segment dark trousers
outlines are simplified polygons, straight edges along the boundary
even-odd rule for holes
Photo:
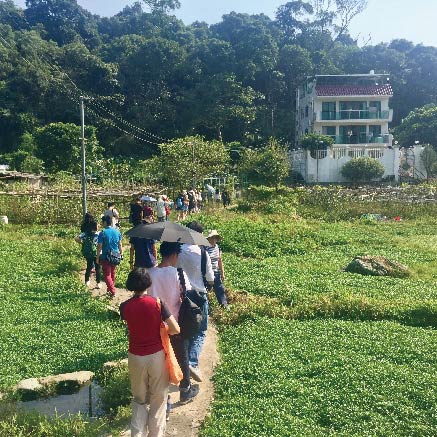
[[[99,283],[101,279],[101,267],[100,265],[95,263],[95,258],[87,258],[86,261],[87,261],[87,265],[85,273],[85,282],[88,282],[90,278],[91,272],[92,269],[95,268],[96,280],[97,283]]]
[[[214,285],[213,287],[218,303],[223,306],[227,306],[227,300],[225,288],[222,280],[221,277],[220,271],[216,271],[215,273],[214,271]]]
[[[188,388],[190,385],[190,373],[188,355],[188,350],[189,340],[185,340],[179,335],[171,335],[170,339],[175,355],[183,374],[183,378],[180,383],[179,387],[182,389]]]

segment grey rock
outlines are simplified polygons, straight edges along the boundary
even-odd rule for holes
[[[356,257],[345,267],[344,271],[358,274],[374,276],[385,276],[403,278],[410,276],[411,272],[408,267],[398,262],[390,260],[382,256],[360,256]]]

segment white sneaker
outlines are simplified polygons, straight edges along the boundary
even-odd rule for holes
[[[87,287],[90,287],[90,281],[88,281],[85,283]]]
[[[98,289],[101,289],[101,284],[99,283],[97,283],[96,286]]]
[[[202,382],[203,380],[201,372],[199,368],[198,367],[194,367],[190,365],[189,367],[191,376],[194,380],[198,382]]]

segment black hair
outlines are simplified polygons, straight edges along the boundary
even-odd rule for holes
[[[113,202],[108,202],[107,205],[108,208],[115,205],[115,203]]]
[[[174,254],[179,254],[181,251],[181,244],[176,242],[169,242],[163,241],[160,246],[159,251],[162,257],[168,257]]]
[[[128,275],[126,283],[126,288],[131,291],[138,292],[142,292],[149,288],[152,283],[150,276],[146,268],[134,268]]]
[[[97,223],[94,217],[94,216],[89,213],[85,213],[83,221],[81,225],[81,232],[87,233],[96,232],[97,230]]]
[[[200,222],[196,221],[192,221],[186,225],[189,229],[191,229],[200,233],[203,233],[203,226]]]
[[[112,223],[112,218],[110,216],[106,215],[107,216],[102,216],[102,222],[103,222],[108,226],[110,226]]]

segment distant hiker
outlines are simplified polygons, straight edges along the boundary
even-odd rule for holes
[[[86,260],[87,264],[85,274],[85,282],[88,288],[90,285],[90,276],[93,269],[95,269],[96,283],[97,288],[101,288],[101,266],[95,263],[97,251],[97,242],[98,234],[97,229],[98,225],[94,218],[90,213],[86,213],[83,221],[81,225],[81,234],[76,237],[75,240],[82,245],[82,254]]]
[[[115,203],[113,202],[108,202],[107,206],[107,210],[105,211],[104,216],[109,216],[111,219],[111,227],[115,227],[119,225],[119,214],[117,210],[115,208]]]
[[[188,194],[185,190],[183,193],[182,206],[182,220],[186,220],[185,219],[188,213],[189,207],[189,199]]]
[[[156,209],[157,217],[158,222],[164,222],[166,217],[165,204],[164,198],[165,196],[160,195],[158,198],[156,205]]]
[[[115,297],[115,276],[116,266],[120,263],[123,251],[121,242],[122,238],[121,234],[118,229],[111,226],[112,220],[110,216],[104,216],[102,219],[102,224],[104,228],[98,235],[98,241],[96,257],[96,264],[100,264],[102,266],[105,282],[107,286],[107,292],[111,297]]]
[[[222,197],[219,189],[217,188],[215,191],[214,200],[215,198],[215,203],[218,207],[222,199]]]
[[[131,203],[130,208],[130,216],[129,214],[130,222],[134,225],[132,226],[136,226],[142,222],[143,216],[143,209],[141,199],[140,197],[137,197],[134,202]]]
[[[186,273],[191,284],[192,289],[198,292],[204,300],[202,311],[204,315],[200,332],[193,337],[189,343],[189,355],[190,371],[193,378],[201,383],[202,377],[198,367],[199,361],[199,356],[205,340],[208,321],[208,305],[207,290],[205,286],[205,280],[212,286],[214,282],[214,273],[212,269],[210,257],[204,248],[195,245],[183,244],[182,246],[177,265]],[[199,222],[193,221],[186,226],[202,234],[204,228]],[[205,273],[201,272],[204,265]]]
[[[217,300],[222,307],[228,308],[228,304],[226,295],[226,291],[224,286],[223,281],[225,277],[224,272],[224,268],[221,255],[221,251],[217,243],[221,240],[221,236],[219,234],[216,230],[211,230],[208,234],[207,238],[211,246],[206,248],[211,260],[212,268],[214,272],[214,285],[213,287]]]
[[[164,351],[160,334],[161,320],[168,325],[168,333],[171,335],[180,333],[179,325],[164,301],[160,302],[160,310],[156,299],[147,294],[147,290],[152,284],[150,277],[145,269],[137,268],[129,273],[126,284],[127,289],[134,292],[134,296],[120,305],[120,317],[125,320],[127,324],[129,336],[128,365],[132,397],[131,436],[138,436],[147,435],[155,437],[164,437],[166,427],[166,414],[169,384],[169,378]]]
[[[143,207],[143,221],[147,223],[153,223],[154,219],[154,213],[152,208],[149,203],[145,203]]]
[[[225,188],[222,192],[222,202],[224,207],[231,205],[230,204],[230,196],[227,190]]]
[[[179,221],[182,220],[183,214],[183,197],[184,197],[183,193],[180,193],[176,199],[175,202],[177,215],[176,219]]]
[[[166,216],[165,220],[168,221],[170,220],[171,210],[171,205],[169,200],[168,197],[165,197],[165,208]]]
[[[190,214],[195,213],[197,210],[197,202],[196,195],[194,190],[190,190],[187,194],[189,203],[188,205],[188,209]]]
[[[181,304],[181,285],[178,271],[176,267],[181,249],[180,243],[162,242],[159,249],[162,259],[161,263],[156,267],[148,270],[152,283],[149,289],[149,296],[158,297],[166,302],[170,311],[174,316],[177,321],[179,317],[179,311]],[[198,386],[192,386],[190,383],[190,373],[188,352],[189,344],[189,340],[184,338],[180,335],[175,335],[170,338],[176,357],[183,373],[183,378],[179,385],[180,395],[180,403],[184,404],[190,402],[198,393]],[[186,274],[182,272],[184,276],[186,289],[191,289],[190,283]]]

